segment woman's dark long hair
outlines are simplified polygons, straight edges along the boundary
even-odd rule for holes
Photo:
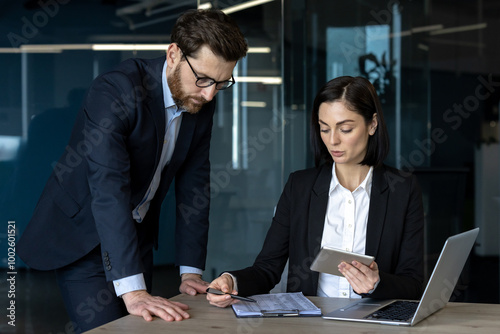
[[[339,101],[344,102],[346,107],[350,110],[357,113],[363,117],[367,125],[371,123],[375,112],[378,124],[374,135],[369,136],[366,154],[360,164],[377,167],[381,165],[388,154],[389,150],[389,137],[380,102],[374,87],[367,79],[360,77],[343,76],[331,80],[322,87],[316,96],[313,105],[311,124],[311,142],[315,163],[317,167],[324,163],[333,163],[333,160],[328,150],[322,141],[319,124],[319,109],[321,104],[330,102]]]

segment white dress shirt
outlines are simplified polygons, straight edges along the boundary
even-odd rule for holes
[[[152,181],[143,199],[136,208],[132,211],[133,218],[139,223],[141,223],[148,211],[150,203],[156,192],[160,182],[161,172],[166,165],[168,165],[173,154],[182,119],[182,115],[186,110],[178,108],[174,102],[167,82],[166,75],[167,62],[165,61],[162,72],[162,85],[164,100],[166,123],[166,128],[163,147],[159,164],[156,170]],[[139,290],[146,290],[146,286],[143,274],[141,273],[113,281],[116,294],[120,296],[128,292]],[[202,269],[187,266],[180,266],[180,274],[189,273],[202,274]]]
[[[370,196],[372,183],[373,167],[370,167],[369,171],[361,184],[352,192],[345,188],[339,183],[335,170],[335,164],[333,164],[332,171],[332,177],[329,192],[329,197],[321,245],[356,253],[365,254],[366,232],[370,200]],[[317,292],[318,296],[327,297],[356,298],[361,298],[361,296],[355,293],[346,278],[320,272]]]

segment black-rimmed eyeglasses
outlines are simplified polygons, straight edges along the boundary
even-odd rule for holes
[[[204,88],[209,87],[215,84],[215,88],[218,90],[223,90],[228,88],[235,84],[235,80],[232,74],[230,80],[221,81],[217,81],[211,78],[207,77],[199,77],[196,72],[195,72],[186,55],[183,52],[183,55],[192,71],[197,80],[196,79],[195,85],[200,88]]]

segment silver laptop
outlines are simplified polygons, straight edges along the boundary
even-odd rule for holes
[[[379,300],[367,298],[358,301],[324,315],[323,318],[328,319],[350,321],[365,322],[394,325],[413,326],[445,306],[450,298],[467,259],[479,232],[479,227],[471,230],[448,238],[444,245],[440,255],[420,301],[399,300],[395,299],[391,300]],[[396,314],[389,315],[391,312]]]

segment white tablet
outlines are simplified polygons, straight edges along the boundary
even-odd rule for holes
[[[332,248],[322,247],[313,262],[310,268],[311,270],[330,274],[339,276],[343,276],[338,269],[338,265],[342,262],[351,263],[355,260],[366,265],[370,265],[374,261],[374,257],[372,256],[354,253]]]

